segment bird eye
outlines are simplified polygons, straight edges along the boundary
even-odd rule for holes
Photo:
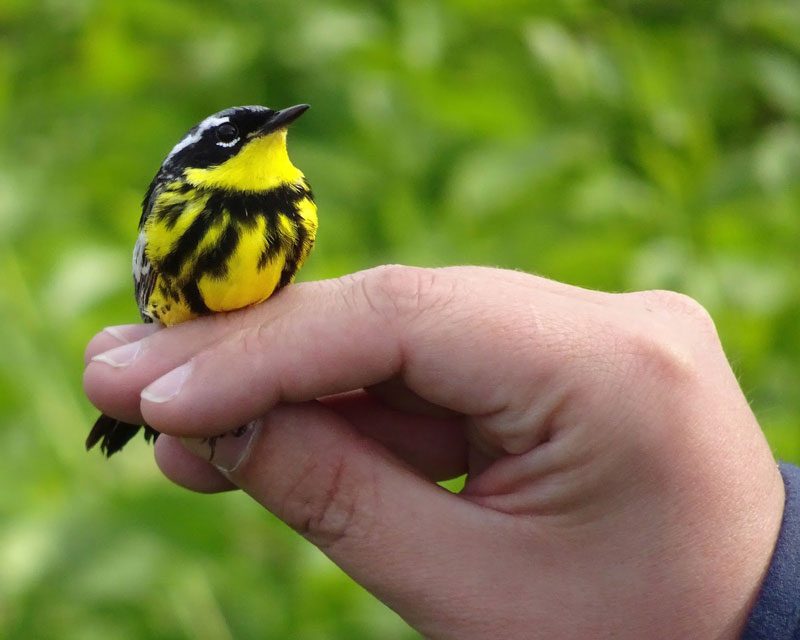
[[[238,131],[236,127],[229,123],[225,123],[217,128],[216,133],[218,140],[225,145],[228,145],[234,142],[238,139]]]

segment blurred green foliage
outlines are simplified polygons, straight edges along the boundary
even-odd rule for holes
[[[103,325],[136,321],[129,267],[141,195],[162,158],[189,126],[211,112],[235,104],[314,105],[291,135],[291,153],[314,185],[322,214],[318,247],[300,279],[326,278],[391,260],[423,265],[479,263],[529,270],[582,286],[616,290],[669,287],[695,296],[711,310],[737,373],[778,455],[800,461],[800,248],[800,4],[795,0],[705,0],[685,4],[666,0],[326,1],[197,1],[2,0],[0,15],[0,448],[0,636],[8,638],[411,638],[415,635],[310,547],[239,495],[197,497],[162,480],[143,442],[109,463],[82,450],[82,440],[95,413],[81,394],[82,350],[89,337]]]

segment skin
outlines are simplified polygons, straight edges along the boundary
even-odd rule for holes
[[[426,637],[446,639],[497,638],[738,638],[756,596],[777,538],[784,502],[783,484],[769,448],[730,367],[708,314],[694,300],[666,291],[612,294],[585,290],[517,272],[465,267],[435,270],[387,266],[332,280],[294,285],[262,305],[157,331],[141,326],[116,327],[96,335],[87,349],[86,393],[101,411],[129,422],[143,419],[166,435],[157,440],[156,461],[168,479],[195,491],[214,492],[238,487],[298,531]],[[207,445],[196,438],[220,434],[259,418],[243,436],[222,438],[211,465]],[[468,472],[466,490],[455,496],[432,482]]]

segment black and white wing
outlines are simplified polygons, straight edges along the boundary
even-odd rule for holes
[[[155,189],[158,179],[158,174],[149,187],[142,204],[142,213],[139,224],[139,233],[134,247],[132,259],[132,270],[135,288],[135,295],[138,308],[143,321],[147,323],[153,322],[153,318],[147,311],[148,303],[158,275],[146,255],[146,246],[145,223],[152,210],[155,194]]]

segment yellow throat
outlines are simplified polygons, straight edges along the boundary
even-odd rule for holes
[[[304,177],[302,172],[292,164],[289,158],[286,145],[287,129],[283,128],[268,134],[257,137],[248,142],[236,155],[219,165],[208,168],[187,168],[184,174],[188,182],[197,187],[253,192],[266,191],[287,184],[294,184]]]

